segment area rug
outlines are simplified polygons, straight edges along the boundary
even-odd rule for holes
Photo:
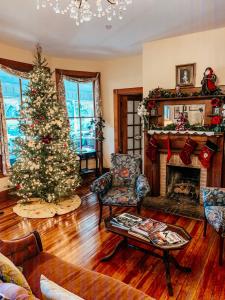
[[[70,212],[73,211],[79,207],[81,203],[81,200],[79,196],[75,195],[69,198],[63,199],[57,204],[49,203],[48,203],[44,201],[39,198],[32,198],[30,203],[22,204],[18,203],[15,207],[14,205],[13,210],[18,216],[26,218],[50,218],[55,216],[56,215],[62,215]]]
[[[204,219],[204,208],[200,205],[197,204],[192,201],[186,201],[178,202],[177,200],[169,199],[165,197],[159,197],[147,197],[144,199],[143,206],[147,208],[150,208],[156,210],[163,211],[161,212],[182,216],[192,218],[197,220],[201,220]]]

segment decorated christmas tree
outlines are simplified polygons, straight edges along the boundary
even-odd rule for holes
[[[16,162],[12,167],[11,178],[10,180],[12,185],[16,190],[16,194],[22,198],[21,202],[29,202],[32,197],[38,197],[50,203],[56,203],[64,197],[72,195],[79,184],[79,163],[75,152],[75,148],[70,139],[69,130],[69,123],[65,106],[57,98],[55,86],[52,80],[52,74],[47,65],[46,59],[42,59],[41,48],[37,46],[37,52],[35,58],[34,67],[29,76],[30,81],[28,89],[25,93],[25,101],[22,103],[20,112],[21,116],[20,125],[19,125],[22,137],[16,139],[15,144],[16,144],[15,151],[17,158]]]

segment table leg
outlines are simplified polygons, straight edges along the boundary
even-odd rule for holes
[[[173,296],[173,290],[171,281],[170,268],[169,262],[170,264],[169,255],[169,251],[165,250],[163,252],[163,259],[165,267],[166,273],[166,278],[167,288],[170,296]]]
[[[127,238],[125,237],[121,240],[120,240],[112,251],[111,253],[110,253],[106,256],[100,259],[101,262],[104,262],[110,260],[118,251],[122,246],[127,245]]]
[[[181,266],[175,258],[176,257],[174,257],[170,255],[169,254],[169,259],[171,263],[173,263],[176,268],[181,271],[186,273],[190,273],[192,271],[191,268],[187,267]]]

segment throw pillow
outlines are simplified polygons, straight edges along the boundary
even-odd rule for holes
[[[6,257],[1,253],[0,254],[0,279],[4,282],[9,283],[13,283],[20,286],[24,288],[31,294],[32,294],[32,292],[24,276],[16,266]]]
[[[0,295],[4,295],[5,298],[1,298],[0,296],[0,300],[4,299],[15,300],[38,300],[38,299],[31,295],[27,290],[20,286],[10,283],[0,283]]]
[[[46,278],[44,275],[41,275],[40,282],[41,291],[43,299],[46,300],[83,300],[80,297],[72,293],[61,287],[55,283]]]

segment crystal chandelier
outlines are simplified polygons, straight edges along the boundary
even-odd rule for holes
[[[67,14],[73,19],[74,19],[77,26],[81,23],[90,21],[94,17],[99,17],[97,18],[106,17],[107,21],[111,21],[113,17],[117,16],[120,20],[123,18],[123,14],[126,10],[128,5],[132,4],[132,0],[37,0],[37,9],[44,8],[48,6],[52,8],[56,14]]]

